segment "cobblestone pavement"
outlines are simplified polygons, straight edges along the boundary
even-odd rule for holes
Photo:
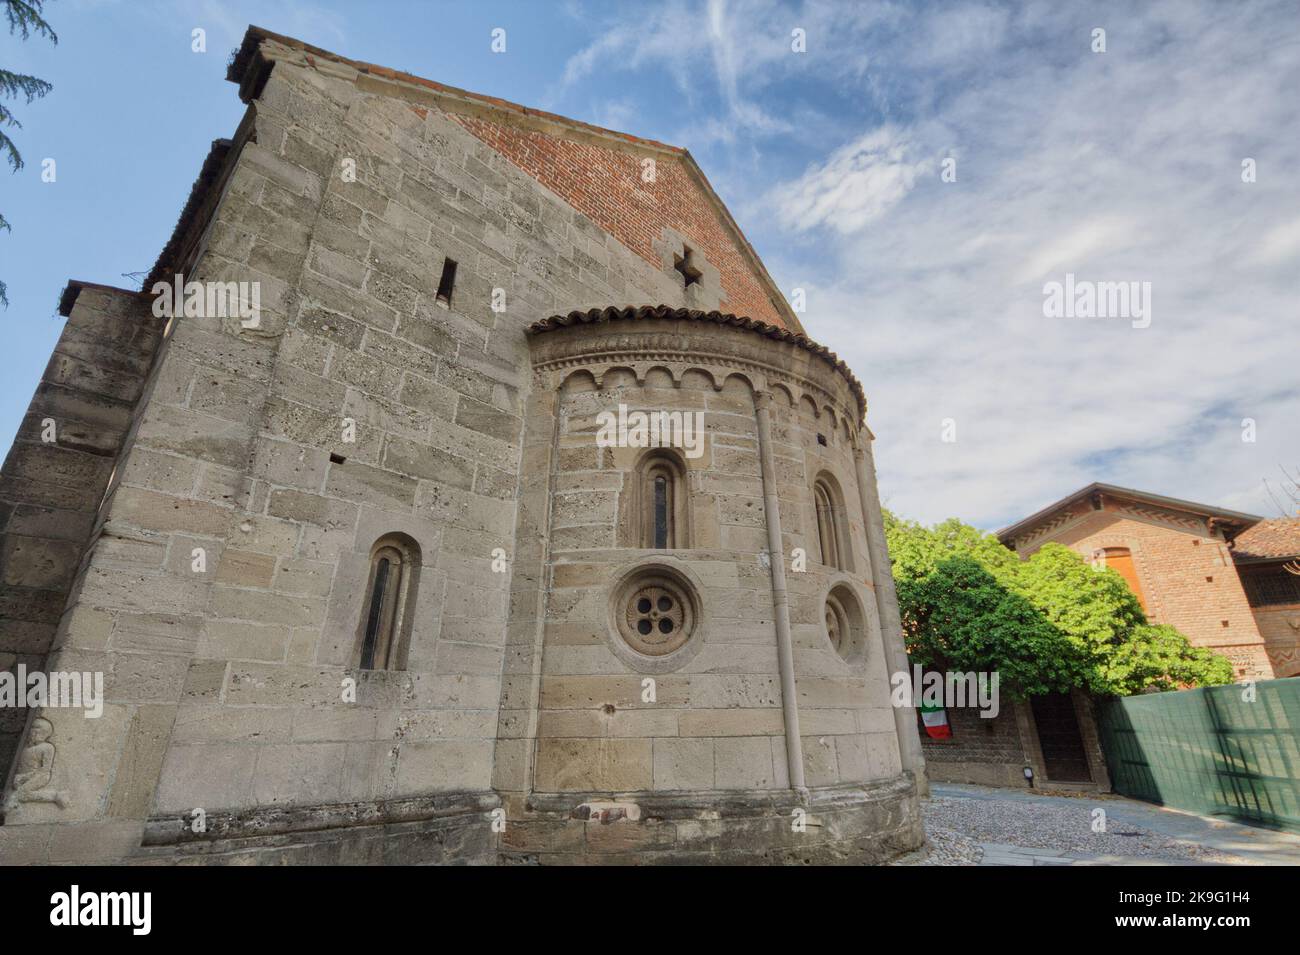
[[[922,806],[930,843],[927,850],[897,861],[898,865],[1145,865],[1300,864],[1300,836],[1210,819],[1113,796],[1085,793],[1046,794],[952,784],[934,784],[931,797]],[[1104,829],[1095,832],[1096,810],[1104,811]]]

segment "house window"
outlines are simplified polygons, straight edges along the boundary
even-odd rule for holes
[[[1138,600],[1144,612],[1148,609],[1144,594],[1130,549],[1122,547],[1108,547],[1101,551],[1105,566],[1115,570],[1123,577]]]
[[[1284,567],[1273,566],[1264,568],[1254,569],[1241,568],[1241,580],[1249,603],[1252,607],[1291,604],[1300,604],[1300,577],[1287,571]]]
[[[685,467],[680,457],[671,449],[654,449],[641,459],[638,469],[638,488],[641,548],[682,549],[689,547],[688,514]]]
[[[845,508],[838,484],[832,476],[824,473],[815,480],[813,489],[819,552],[822,565],[852,573],[853,567]]]
[[[405,660],[415,602],[420,562],[419,546],[405,534],[392,534],[380,539],[372,548],[369,575],[365,592],[365,604],[360,623],[354,665],[364,670],[399,670],[405,668]]]
[[[449,258],[445,260],[436,295],[436,302],[445,307],[449,307],[454,288],[457,266],[455,261]]]

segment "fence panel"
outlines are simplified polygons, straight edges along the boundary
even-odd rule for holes
[[[1226,816],[1238,821],[1300,831],[1300,677],[1256,683],[1254,701],[1247,701],[1245,686],[1234,685],[1112,699],[1098,705],[1099,729],[1114,789],[1120,794],[1202,814]]]

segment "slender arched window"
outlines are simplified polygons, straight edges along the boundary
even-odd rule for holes
[[[813,490],[819,556],[823,565],[852,573],[853,565],[846,513],[838,484],[832,476],[822,473],[814,483]]]
[[[419,546],[405,534],[392,534],[380,539],[371,549],[370,566],[354,662],[359,669],[394,670],[404,669],[418,580],[420,561]]]
[[[821,561],[824,565],[833,567],[838,566],[837,555],[837,544],[834,526],[834,514],[833,505],[828,490],[820,480],[814,487],[814,494],[819,545]]]
[[[669,548],[672,529],[670,518],[671,496],[670,478],[663,474],[658,474],[653,477],[653,538],[652,545],[656,548]]]
[[[640,529],[640,546],[645,548],[666,549],[681,549],[689,546],[689,516],[687,503],[686,472],[680,457],[670,449],[654,449],[642,458],[637,469],[637,506]]]

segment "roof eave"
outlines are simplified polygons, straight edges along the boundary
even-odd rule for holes
[[[1094,482],[1087,486],[1053,503],[1016,523],[996,532],[996,536],[1003,544],[1008,544],[1023,532],[1042,522],[1055,513],[1096,492],[1118,497],[1124,497],[1157,505],[1249,526],[1263,520],[1262,516],[1248,514],[1110,484]]]
[[[801,331],[792,330],[747,317],[715,310],[707,311],[660,305],[628,306],[575,310],[562,314],[556,314],[528,325],[524,331],[531,336],[574,325],[613,321],[658,320],[682,320],[703,321],[745,329],[775,340],[791,343],[823,359],[845,378],[857,402],[859,410],[859,423],[865,422],[867,404],[863,387],[846,363],[827,347],[814,341]]]

